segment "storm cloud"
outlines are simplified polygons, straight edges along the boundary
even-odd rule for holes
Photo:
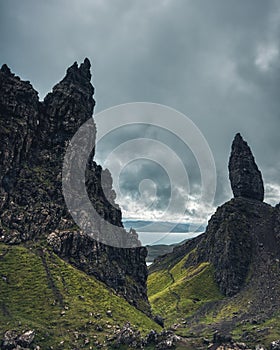
[[[92,63],[93,75],[92,82],[95,87],[96,113],[115,105],[137,101],[146,101],[170,106],[188,116],[203,133],[214,155],[217,171],[217,190],[212,209],[232,196],[228,182],[227,166],[231,142],[236,132],[240,132],[251,147],[266,184],[268,202],[275,204],[279,202],[280,184],[280,141],[279,137],[280,115],[280,3],[276,0],[228,0],[156,0],[152,1],[100,0],[24,0],[0,1],[0,63],[7,63],[15,73],[24,79],[30,80],[42,99],[57,81],[63,77],[66,67],[89,56]],[[166,207],[170,193],[168,177],[161,167],[141,160],[125,166],[119,179],[114,177],[114,182],[119,181],[118,201],[124,209],[125,217],[155,218]],[[197,205],[200,189],[200,180],[199,168],[190,150],[165,132],[148,126],[113,133],[101,142],[96,155],[98,161],[105,164],[107,154],[121,143],[134,137],[149,137],[163,141],[175,150],[187,170],[190,183],[190,191],[177,186],[178,207],[182,205],[182,200],[187,197],[189,201],[185,208],[187,220],[198,218],[198,213],[208,215],[207,203]],[[107,164],[114,176],[114,166],[123,160],[116,155],[111,165]],[[168,219],[176,218],[176,213],[169,211]],[[162,154],[153,152],[157,159],[162,159]],[[137,149],[129,148],[132,158]],[[150,178],[153,182],[143,181]]]

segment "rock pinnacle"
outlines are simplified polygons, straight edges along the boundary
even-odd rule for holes
[[[238,133],[233,140],[230,158],[229,163],[229,176],[234,197],[243,197],[256,200],[263,201],[264,197],[264,188],[263,184],[262,175],[258,168],[251,150],[246,141],[243,140],[242,136]]]

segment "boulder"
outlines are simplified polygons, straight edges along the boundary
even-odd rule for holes
[[[273,341],[270,345],[270,350],[280,350],[280,340],[277,340]]]
[[[19,331],[13,330],[9,330],[5,332],[2,340],[1,349],[5,350],[20,349],[29,349],[31,345],[33,342],[35,336],[35,332],[33,330],[29,330],[22,333],[17,332]]]

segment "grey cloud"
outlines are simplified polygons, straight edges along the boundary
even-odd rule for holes
[[[93,83],[96,88],[96,112],[117,104],[136,101],[156,102],[170,106],[182,112],[192,119],[204,134],[215,157],[218,174],[218,183],[215,206],[231,197],[228,180],[227,165],[231,141],[236,132],[241,132],[251,147],[268,187],[268,199],[275,204],[278,194],[277,189],[280,184],[280,146],[279,142],[280,108],[279,90],[280,86],[280,3],[276,0],[229,0],[197,1],[185,0],[128,1],[90,0],[65,0],[57,1],[27,0],[23,1],[12,0],[0,3],[0,63],[7,63],[15,73],[32,82],[42,98],[63,75],[67,66],[88,56],[93,63]],[[188,170],[194,191],[199,192],[199,170],[191,152],[179,145],[176,150]],[[124,129],[102,143],[96,156],[101,161],[111,149],[128,138]],[[171,146],[175,145],[171,137],[148,127],[128,131],[131,138],[139,134],[163,140]],[[124,176],[122,186],[127,189],[123,198],[128,195],[128,187],[137,192],[128,170]],[[142,168],[138,177],[152,176],[147,169]],[[167,191],[162,194],[161,199],[169,197]],[[167,186],[164,180],[162,186]]]

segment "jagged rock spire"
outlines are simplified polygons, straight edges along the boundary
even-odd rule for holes
[[[64,77],[63,81],[67,80],[78,81],[85,83],[83,82],[88,81],[90,82],[91,76],[90,70],[91,66],[91,64],[88,58],[85,58],[83,63],[79,66],[78,66],[77,62],[73,62],[75,63],[67,69],[67,72],[65,78]]]
[[[11,72],[10,68],[5,64],[3,64],[0,70],[2,73],[9,75],[13,75]]]
[[[257,166],[253,155],[250,148],[247,143],[243,140],[242,136],[238,133],[233,140],[231,153],[229,163],[229,176],[234,197],[243,197],[263,201],[264,197],[264,189],[262,177],[261,173]]]
[[[52,144],[56,139],[62,143],[77,131],[82,124],[92,117],[95,102],[93,98],[94,88],[91,83],[91,76],[90,69],[91,65],[89,59],[85,58],[84,62],[79,66],[76,62],[68,68],[65,76],[59,83],[55,85],[51,93],[48,94],[45,98],[43,104],[45,112],[48,116],[47,120],[42,121],[45,130],[54,134],[58,135],[52,139]]]

